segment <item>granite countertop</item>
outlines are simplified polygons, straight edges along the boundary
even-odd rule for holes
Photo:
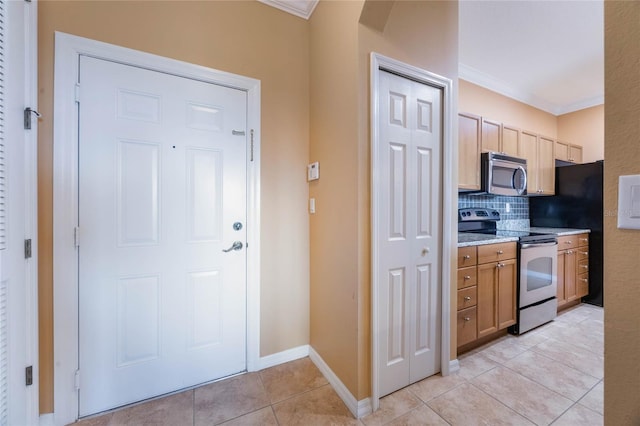
[[[487,234],[483,234],[463,232],[458,232],[458,247],[464,247],[507,242],[518,242],[518,237],[503,237]],[[538,227],[531,227],[524,229],[517,229],[517,230],[551,234],[559,236],[574,235],[584,233],[590,233],[589,229],[558,228]]]
[[[464,247],[498,243],[511,242],[517,242],[519,238],[515,237],[501,237],[492,235],[472,233],[458,232],[458,247]]]
[[[532,232],[554,234],[558,236],[574,235],[584,233],[588,233],[592,232],[588,229],[559,228],[539,227],[531,227],[528,229]]]

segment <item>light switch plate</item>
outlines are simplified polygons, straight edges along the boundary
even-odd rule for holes
[[[618,203],[618,223],[617,227],[620,229],[636,229],[640,230],[640,175],[630,175],[628,176],[619,176]]]

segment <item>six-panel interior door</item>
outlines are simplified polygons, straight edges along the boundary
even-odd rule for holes
[[[374,188],[380,195],[378,242],[379,251],[378,266],[379,287],[378,304],[379,337],[378,358],[379,396],[383,396],[440,371],[441,336],[440,235],[441,185],[440,181],[441,107],[441,90],[406,79],[384,71],[379,71],[379,128],[380,188]]]
[[[80,373],[79,414],[84,416],[237,373],[246,370],[246,248],[224,252],[236,241],[246,244],[246,92],[99,59],[80,57],[79,150],[79,354]]]

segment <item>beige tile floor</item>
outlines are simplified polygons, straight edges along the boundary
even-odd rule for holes
[[[136,425],[357,425],[361,426],[386,425],[603,425],[603,368],[604,352],[603,309],[587,305],[580,305],[561,314],[555,321],[521,336],[506,336],[461,356],[459,372],[446,377],[433,376],[381,399],[379,411],[358,420],[354,419],[344,404],[319,371],[307,357],[255,373],[250,373],[80,421],[77,426]]]

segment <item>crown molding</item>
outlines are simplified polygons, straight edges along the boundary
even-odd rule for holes
[[[319,0],[257,0],[262,3],[279,9],[286,12],[308,20],[312,14]]]
[[[604,95],[600,95],[573,103],[566,105],[559,105],[555,103],[549,102],[531,93],[517,89],[505,82],[492,76],[467,65],[459,63],[459,78],[521,102],[547,112],[556,116],[599,105],[604,104]]]

